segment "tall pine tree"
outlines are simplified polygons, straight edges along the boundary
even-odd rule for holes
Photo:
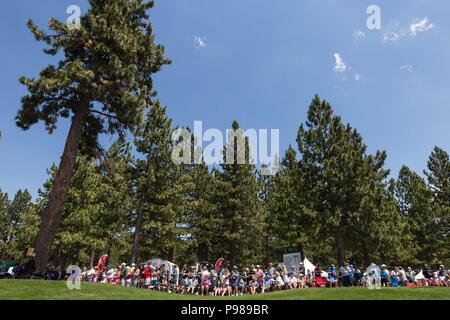
[[[137,131],[135,141],[136,149],[143,157],[136,159],[134,178],[136,182],[135,189],[137,204],[137,210],[134,224],[135,228],[131,258],[132,262],[139,258],[149,258],[154,255],[167,259],[172,260],[177,236],[177,214],[174,204],[175,193],[174,186],[176,179],[176,172],[172,157],[173,144],[172,137],[173,128],[171,127],[172,121],[166,114],[166,109],[157,101],[151,108],[147,115],[147,119],[143,128]]]
[[[84,151],[91,152],[96,148],[98,135],[102,133],[113,133],[134,128],[141,123],[145,107],[154,94],[152,75],[160,70],[164,64],[170,63],[164,56],[164,47],[155,44],[152,28],[147,12],[153,5],[153,1],[135,0],[89,0],[90,9],[81,19],[79,29],[53,19],[49,21],[50,33],[40,29],[30,20],[28,26],[38,41],[42,41],[49,46],[44,51],[47,55],[56,56],[62,51],[64,58],[55,65],[50,65],[42,70],[38,78],[20,78],[21,83],[27,86],[29,94],[22,99],[22,107],[17,114],[17,125],[25,130],[42,120],[50,134],[55,130],[60,118],[71,118],[71,123],[64,150],[47,203],[42,215],[42,222],[36,243],[36,272],[43,272],[46,266],[51,245],[58,228],[65,200],[76,163],[79,148],[83,147]]]
[[[255,166],[252,164],[248,138],[244,136],[243,132],[238,123],[234,121],[228,136],[228,141],[224,149],[224,162],[221,166],[223,171],[219,173],[215,191],[215,195],[219,212],[221,215],[221,227],[217,235],[222,241],[222,251],[231,265],[251,263],[252,262],[263,259],[261,247],[263,238],[263,229],[264,217],[259,210],[259,205],[258,196],[260,192],[255,170]]]

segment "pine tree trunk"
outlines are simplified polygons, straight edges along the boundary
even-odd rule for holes
[[[89,110],[89,102],[86,100],[82,100],[78,109],[75,113],[72,121],[59,167],[54,180],[47,205],[42,212],[42,221],[35,245],[35,251],[36,255],[35,260],[35,273],[38,274],[45,272],[47,265],[51,246],[57,231],[63,210],[64,200],[69,189],[71,180],[75,166],[83,130],[83,126]]]
[[[93,249],[91,249],[90,260],[90,265],[89,263],[90,267],[94,267],[95,254],[95,250]]]
[[[172,262],[174,259],[174,248],[172,247],[168,250],[168,254],[167,258],[168,256],[167,260]]]
[[[209,256],[208,247],[205,241],[203,239],[199,244],[197,248],[197,256],[199,260],[199,261],[203,262],[204,261],[208,261]]]
[[[305,256],[304,249],[302,243],[300,243],[299,246],[300,255],[301,257],[301,261],[302,261],[306,258]]]
[[[230,247],[230,262],[231,266],[233,266],[237,265],[237,252],[235,243],[233,242]]]
[[[270,259],[270,255],[269,250],[270,252],[269,238],[267,235],[264,239],[265,244],[264,248],[265,246],[265,265],[267,266],[271,262]]]
[[[337,256],[338,265],[340,266],[344,266],[345,256],[343,242],[343,236],[342,231],[339,227],[336,231],[335,237],[335,241]]]
[[[106,265],[109,265],[109,261],[111,256],[113,244],[114,240],[111,238],[108,245],[107,253],[105,253],[109,256],[108,257]]]
[[[365,266],[369,266],[371,262],[370,263],[370,259],[366,243],[363,240],[362,244],[362,248],[363,258]]]
[[[131,258],[131,263],[136,263],[136,260],[138,256],[139,250],[139,244],[141,236],[141,232],[143,224],[143,210],[139,210],[137,218],[134,236],[132,247]]]
[[[62,249],[61,245],[59,245],[56,252],[54,259],[54,264],[57,265],[61,266],[61,255]]]

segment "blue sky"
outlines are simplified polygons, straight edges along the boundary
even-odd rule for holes
[[[155,77],[155,86],[174,123],[192,127],[195,120],[202,120],[205,128],[227,129],[235,118],[243,128],[280,128],[281,152],[290,144],[294,145],[299,124],[305,120],[308,105],[315,93],[331,102],[337,113],[361,132],[371,153],[380,148],[388,152],[387,166],[395,177],[403,163],[420,172],[425,169],[428,156],[435,144],[450,152],[450,2],[445,0],[320,0],[156,0],[151,16],[157,41],[165,45],[167,55],[174,62]],[[88,8],[87,1],[71,0],[17,0],[0,2],[0,35],[3,44],[0,53],[0,129],[3,134],[0,144],[0,188],[12,195],[20,188],[27,188],[34,196],[46,177],[46,168],[60,159],[67,131],[67,123],[61,122],[57,131],[50,137],[39,124],[26,133],[15,127],[14,118],[26,89],[17,82],[20,75],[35,76],[44,65],[56,61],[42,53],[42,44],[36,43],[26,27],[26,20],[32,18],[39,26],[45,26],[49,17],[67,20],[66,8],[73,4],[79,5],[84,13]],[[366,25],[368,6],[373,4],[381,8],[382,30],[369,30]]]

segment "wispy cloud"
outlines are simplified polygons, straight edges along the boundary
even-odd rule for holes
[[[339,53],[335,53],[334,55],[335,61],[334,68],[334,72],[341,75],[343,80],[346,80],[349,73],[353,75],[353,79],[358,82],[361,78],[360,74],[352,72],[352,67],[345,62],[341,54]]]
[[[399,40],[403,37],[407,35],[404,31],[405,30],[401,30],[397,32],[386,32],[383,36],[383,43],[392,42],[398,41]]]
[[[363,31],[358,30],[353,33],[353,37],[355,41],[358,41],[364,39],[366,35]]]
[[[335,61],[334,71],[338,73],[344,73],[348,70],[348,66],[347,65],[343,59],[340,53],[334,53]]]
[[[402,65],[401,67],[400,65],[400,70],[411,73],[413,70],[413,66],[411,65]]]
[[[419,33],[426,32],[436,27],[427,17],[419,19],[415,19],[407,28],[403,28],[399,30],[386,32],[383,36],[383,43],[394,42],[399,40],[405,37],[415,37]]]
[[[206,45],[206,38],[204,37],[199,36],[195,36],[194,39],[194,41],[196,49],[200,49],[206,47],[207,43]]]
[[[424,18],[420,20],[417,20],[410,25],[409,30],[411,35],[415,37],[418,32],[424,32],[432,29],[435,28],[434,24],[429,21],[427,17]]]

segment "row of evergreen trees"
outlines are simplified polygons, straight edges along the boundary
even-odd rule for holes
[[[425,179],[404,167],[396,181],[388,180],[388,171],[384,169],[385,153],[368,154],[360,134],[333,114],[330,104],[316,97],[309,108],[307,121],[299,128],[296,150],[290,146],[281,162],[279,173],[273,177],[261,176],[249,160],[245,165],[229,164],[212,169],[204,165],[176,165],[169,159],[174,143],[169,139],[174,126],[157,100],[152,76],[172,62],[165,57],[164,45],[156,43],[149,12],[155,3],[151,0],[89,0],[89,9],[75,28],[55,19],[49,19],[48,30],[41,29],[30,20],[28,26],[37,41],[45,45],[44,53],[58,61],[43,68],[37,77],[23,77],[19,80],[27,89],[16,118],[16,125],[24,131],[41,122],[50,134],[55,131],[61,119],[70,119],[70,127],[59,166],[53,167],[36,203],[32,202],[27,192],[19,192],[12,201],[2,193],[0,205],[1,254],[21,256],[27,246],[34,246],[36,254],[36,272],[44,272],[48,261],[62,265],[69,263],[88,264],[106,250],[115,262],[125,260],[140,261],[154,255],[177,261],[211,260],[224,255],[234,264],[279,259],[285,248],[296,247],[314,260],[326,263],[335,255],[339,263],[346,259],[367,263],[371,260],[398,261],[410,263],[447,261],[449,255],[446,246],[449,230],[449,155],[437,147],[431,154]],[[122,137],[105,152],[97,139],[102,133]],[[126,132],[133,135],[133,141],[125,142]],[[231,143],[225,148],[239,148]]]
[[[128,141],[121,136],[105,151],[92,154],[85,152],[78,157],[70,188],[65,199],[61,222],[50,250],[50,262],[56,266],[79,265],[93,265],[100,255],[108,253],[113,263],[125,261],[141,262],[154,257],[160,257],[180,264],[214,260],[224,256],[232,266],[281,261],[283,252],[293,247],[316,262],[342,264],[344,260],[367,266],[372,261],[416,266],[424,262],[434,264],[450,262],[450,159],[445,151],[436,146],[429,158],[424,177],[404,166],[396,179],[389,179],[389,172],[385,167],[386,153],[382,151],[369,154],[360,134],[333,112],[330,104],[316,96],[309,107],[306,121],[299,126],[296,148],[289,146],[280,162],[275,176],[264,176],[250,163],[248,142],[244,145],[230,141],[224,148],[246,148],[246,164],[224,164],[219,168],[211,168],[204,164],[174,164],[171,158],[174,147],[172,132],[176,129],[158,100],[147,113],[144,123]],[[28,247],[34,247],[43,210],[47,205],[57,170],[54,165],[49,171],[49,178],[39,193],[39,197],[34,203],[28,191],[19,191],[12,199],[0,191],[0,254],[22,260]],[[233,129],[239,129],[238,122],[233,122]]]

